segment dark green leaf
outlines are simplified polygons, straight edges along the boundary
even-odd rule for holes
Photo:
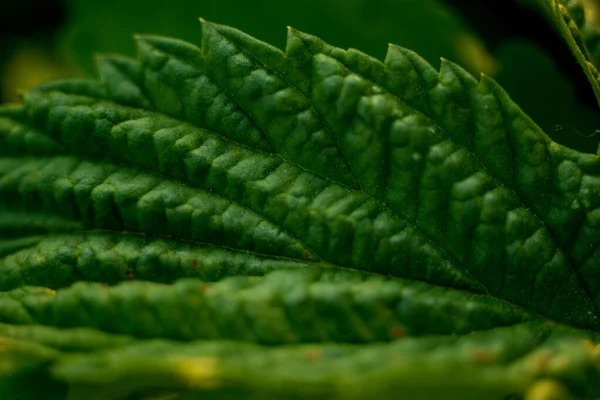
[[[234,29],[202,21],[201,48],[179,40],[153,36],[138,36],[139,60],[109,55],[99,58],[100,81],[74,80],[50,83],[24,94],[23,105],[0,108],[0,288],[0,335],[32,345],[22,359],[46,352],[53,355],[33,370],[70,385],[69,399],[116,399],[190,389],[184,396],[278,397],[364,399],[378,391],[382,400],[402,394],[410,398],[505,398],[545,390],[583,398],[600,395],[597,347],[590,341],[600,329],[600,239],[600,161],[595,154],[580,153],[551,141],[490,77],[475,78],[445,59],[438,72],[412,51],[391,45],[383,63],[358,51],[333,48],[315,37],[290,29],[285,53]],[[238,339],[237,343],[215,341],[174,343],[154,338],[187,341],[201,339]],[[75,341],[78,334],[90,338],[87,344]],[[361,346],[320,342],[363,342]],[[22,354],[10,345],[6,354]],[[268,348],[246,342],[278,345]],[[310,341],[303,348],[289,344]]]

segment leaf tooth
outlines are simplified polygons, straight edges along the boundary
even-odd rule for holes
[[[327,45],[320,39],[314,36],[303,33],[291,27],[288,27],[286,44],[285,57],[292,62],[288,62],[286,68],[280,73],[284,73],[304,94],[309,94],[311,85],[309,73],[313,59],[313,55],[322,53],[326,54]]]
[[[171,55],[177,59],[185,60],[190,66],[201,67],[203,63],[203,57],[197,46],[182,40],[156,35],[137,35],[136,40],[139,47],[139,57],[142,64],[150,63],[151,67],[162,67],[168,61],[167,54]]]
[[[295,59],[310,58],[316,54],[323,54],[327,55],[326,50],[333,47],[326,44],[323,40],[316,36],[305,33],[288,25],[287,30],[286,50],[285,53],[286,57]]]
[[[142,36],[137,40],[141,67],[142,85],[153,104],[153,109],[171,116],[181,118],[199,127],[207,129],[226,138],[266,152],[274,151],[268,140],[245,111],[235,103],[228,93],[208,76],[204,63],[204,58],[199,48],[182,41],[154,36]]]
[[[234,100],[249,114],[265,134],[278,153],[286,160],[308,170],[350,187],[358,188],[357,182],[342,152],[329,131],[323,124],[322,118],[315,110],[307,97],[282,75],[261,60],[261,48],[246,47],[236,42],[237,38],[232,39],[221,33],[220,29],[208,24],[203,32],[203,49],[205,56],[205,65],[210,76],[231,95]]]
[[[290,61],[284,70],[279,73],[286,75],[289,80],[299,87],[301,91],[310,97],[311,89],[303,82],[310,79],[310,64],[314,55],[320,54],[337,59],[343,59],[344,64],[355,73],[359,75],[376,76],[383,79],[384,71],[384,65],[381,61],[362,52],[356,49],[349,49],[345,51],[329,45],[324,42],[318,37],[301,32],[288,26],[288,32],[285,55]]]
[[[96,80],[80,78],[69,79],[52,81],[41,85],[30,91],[25,93],[24,96],[25,102],[27,102],[27,97],[31,94],[40,94],[46,92],[62,92],[75,95],[87,96],[97,98],[106,98],[106,89],[102,83]]]
[[[250,53],[262,63],[277,71],[283,71],[287,65],[283,51],[268,43],[262,41],[231,27],[201,20],[202,38],[203,49],[207,49],[205,40],[208,40],[216,32]]]
[[[438,82],[438,72],[432,66],[416,53],[405,48],[396,45],[390,44],[384,62],[386,72],[384,81],[378,83],[411,106],[427,114],[431,111],[432,104],[430,104],[429,91],[433,89]]]
[[[109,97],[122,104],[144,108],[149,108],[150,104],[140,83],[140,67],[136,60],[117,55],[99,55],[96,61],[101,81],[105,86]]]
[[[501,177],[502,181],[509,185],[515,186],[516,191],[524,203],[533,208],[534,212],[543,220],[549,209],[552,198],[547,194],[552,193],[554,184],[554,173],[548,149],[551,141],[537,125],[527,117],[523,113],[510,99],[505,91],[492,79],[483,74],[478,89],[482,99],[482,103],[491,109],[495,109],[496,119],[501,126],[502,134],[512,154],[513,173],[510,180],[501,174],[502,164],[497,162],[499,168],[491,168],[495,165],[490,162],[490,167],[485,163],[493,175]],[[481,152],[477,152],[478,156],[485,157]],[[482,115],[483,120],[487,115]]]

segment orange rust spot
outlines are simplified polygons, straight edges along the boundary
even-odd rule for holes
[[[202,291],[204,292],[208,291],[211,287],[209,284],[203,283],[202,286]]]
[[[323,353],[321,350],[314,348],[308,348],[305,352],[305,358],[310,361],[315,361],[319,360],[323,358]]]
[[[546,352],[544,352],[535,355],[530,359],[528,363],[533,371],[538,372],[543,372],[547,369],[549,364],[552,359],[552,356]]]
[[[586,340],[584,343],[584,345],[588,350],[592,352],[596,350],[596,347],[597,349],[599,345],[596,344],[590,340]]]
[[[231,153],[235,156],[238,156],[239,155],[239,151],[234,151]]]
[[[101,283],[100,286],[105,289],[110,287],[111,286],[105,283]]]
[[[127,270],[126,275],[129,279],[133,279],[135,278],[135,274],[131,270]]]
[[[312,254],[308,251],[305,251],[304,254],[304,258],[308,259],[312,259],[313,258]]]
[[[398,326],[394,326],[389,329],[388,333],[390,337],[395,339],[398,338],[404,337],[406,334],[406,330],[402,327]]]
[[[483,364],[488,363],[494,359],[493,355],[491,352],[483,350],[475,350],[471,355],[471,359],[476,363],[478,363]]]
[[[194,266],[195,267],[199,266],[198,265],[198,262],[195,258],[192,262],[192,263]]]

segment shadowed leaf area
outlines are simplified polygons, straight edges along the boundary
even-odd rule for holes
[[[600,105],[600,74],[598,70],[600,63],[600,45],[600,14],[600,4],[595,0],[518,0],[525,6],[537,11],[544,16],[566,44],[580,68],[582,69],[592,89],[598,103]]]
[[[333,48],[315,37],[289,29],[285,52],[228,27],[203,21],[200,46],[154,35],[137,37],[139,59],[108,55],[98,57],[100,80],[69,80],[50,83],[25,93],[22,104],[0,107],[0,368],[0,391],[37,398],[21,389],[39,378],[58,399],[355,399],[380,398],[509,399],[592,398],[600,395],[600,350],[595,343],[600,331],[600,160],[596,154],[577,152],[553,142],[488,76],[478,80],[446,59],[437,71],[412,51],[391,44],[383,62],[355,50]]]

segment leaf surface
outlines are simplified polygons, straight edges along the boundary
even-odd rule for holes
[[[71,385],[71,398],[106,399],[121,393],[156,393],[157,389],[168,388],[167,395],[185,399],[214,398],[248,398],[259,395],[263,398],[323,398],[363,399],[375,393],[382,398],[393,398],[399,394],[419,399],[437,396],[453,399],[502,399],[531,387],[530,394],[543,388],[555,394],[566,393],[566,386],[580,388],[575,391],[582,399],[594,393],[591,389],[597,387],[597,381],[584,372],[594,370],[594,357],[589,341],[565,331],[550,332],[549,327],[533,323],[459,336],[433,336],[417,339],[409,338],[391,343],[379,343],[366,345],[320,344],[280,347],[267,347],[241,342],[219,341],[185,343],[154,340],[90,353],[68,353],[58,356],[52,368],[53,375]]]
[[[37,368],[70,385],[70,398],[124,398],[136,391],[186,388],[210,391],[233,390],[234,399],[281,389],[280,395],[321,395],[343,398],[367,398],[372,382],[381,382],[382,398],[392,398],[396,390],[420,399],[452,389],[458,398],[473,396],[501,399],[547,383],[581,397],[597,395],[599,388],[586,381],[598,375],[596,345],[582,339],[600,331],[599,226],[600,162],[597,155],[579,153],[551,141],[488,76],[476,79],[446,59],[438,72],[412,51],[391,45],[383,63],[358,51],[333,48],[315,37],[290,29],[285,52],[226,26],[202,21],[202,46],[157,36],[138,36],[139,59],[105,55],[99,58],[100,81],[74,79],[47,84],[25,94],[23,104],[0,108],[0,323],[0,334],[58,352],[49,366]],[[538,340],[558,333],[556,356],[573,368],[528,367],[528,352],[536,352]],[[489,369],[477,373],[461,350],[463,346],[502,346]],[[159,364],[165,354],[196,353],[196,344],[174,344],[170,341],[216,340],[197,345],[200,364]],[[316,360],[313,372],[293,343],[351,357]],[[231,359],[204,355],[219,351],[223,338],[252,343],[231,344]],[[364,366],[372,380],[360,379],[347,388],[339,382],[353,382]],[[439,343],[444,349],[426,361],[418,361]],[[407,358],[404,362],[383,355],[392,349]],[[76,335],[91,336],[89,345],[77,344]],[[145,373],[157,378],[155,385],[141,382]],[[321,342],[370,343],[362,346]],[[466,370],[448,374],[459,364]],[[110,360],[125,360],[117,369]],[[261,378],[247,373],[257,367]],[[482,375],[471,384],[471,372]]]

